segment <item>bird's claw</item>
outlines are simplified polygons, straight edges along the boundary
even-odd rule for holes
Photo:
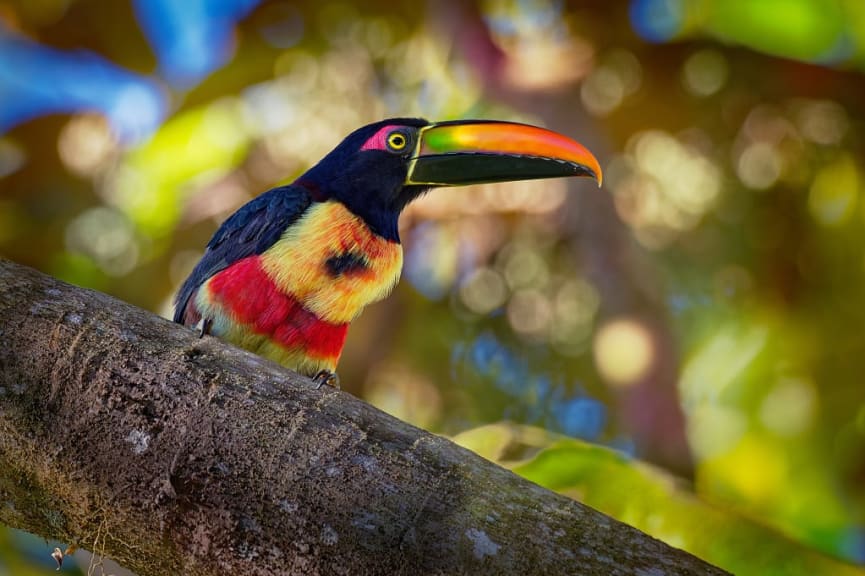
[[[338,375],[336,373],[329,370],[322,370],[313,377],[313,381],[317,384],[316,389],[320,389],[324,385],[330,386],[336,389],[340,389],[340,384]]]
[[[213,320],[209,318],[206,318],[202,320],[199,334],[199,338],[203,338],[205,335],[209,335],[211,332]]]

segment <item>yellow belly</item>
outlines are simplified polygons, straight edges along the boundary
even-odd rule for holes
[[[386,297],[399,279],[402,266],[402,250],[400,245],[374,234],[363,221],[340,203],[331,201],[312,205],[298,221],[288,228],[279,241],[262,254],[262,266],[283,294],[292,296],[319,319],[336,324],[351,322],[366,305]]]

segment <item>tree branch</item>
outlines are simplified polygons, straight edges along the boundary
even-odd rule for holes
[[[326,387],[318,391],[309,380],[210,337],[199,339],[193,332],[103,294],[70,286],[21,266],[0,259],[0,522],[114,558],[142,576],[169,574],[719,574],[723,572],[563,496],[549,492],[445,440],[399,421],[349,395]]]

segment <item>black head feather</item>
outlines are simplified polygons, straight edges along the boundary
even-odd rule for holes
[[[320,161],[297,179],[296,183],[311,190],[316,198],[338,200],[366,222],[374,232],[386,238],[398,241],[398,218],[400,213],[409,202],[426,191],[428,186],[404,186],[413,147],[409,145],[402,154],[382,149],[363,149],[364,145],[383,128],[389,126],[406,128],[406,134],[417,134],[419,129],[430,124],[426,120],[418,118],[392,118],[367,125],[354,131]]]

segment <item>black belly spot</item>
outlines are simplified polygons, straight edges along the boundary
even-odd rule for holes
[[[333,277],[350,274],[366,270],[368,267],[366,259],[360,254],[353,252],[347,252],[328,258],[325,262],[325,266],[329,274]]]

